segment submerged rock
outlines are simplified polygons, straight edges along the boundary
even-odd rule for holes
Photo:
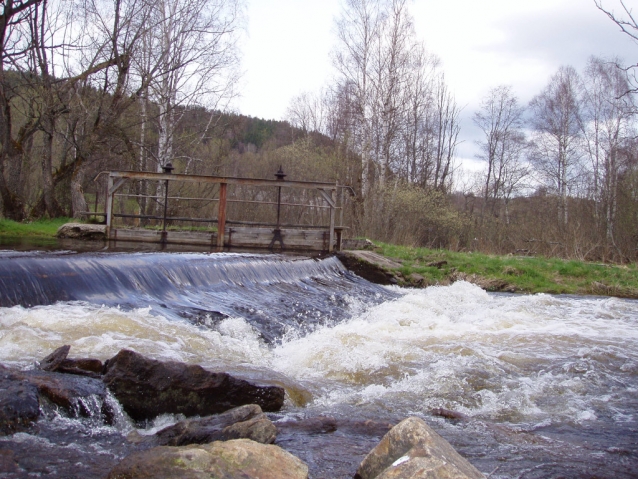
[[[367,455],[358,468],[355,479],[433,479],[437,478],[456,479],[480,479],[484,477],[479,471],[453,449],[451,445],[435,432],[422,419],[411,417],[404,420],[388,432],[377,446]]]
[[[219,441],[204,445],[194,445],[183,447],[174,447],[162,446],[130,455],[111,470],[106,479],[148,479],[163,478],[208,479],[212,478],[239,479],[306,479],[308,475],[308,468],[302,461],[277,446],[261,444],[247,439],[239,439],[223,442]]]
[[[147,358],[131,350],[122,350],[113,358],[107,361],[103,381],[131,418],[137,421],[148,420],[165,413],[180,414],[187,416],[207,416],[225,411],[241,405],[250,404],[257,404],[265,411],[277,411],[282,407],[284,399],[284,389],[276,386],[258,386],[241,379],[235,378],[226,373],[210,372],[197,365],[189,365],[173,361],[163,362]]]
[[[239,439],[243,438],[266,444],[274,443],[277,433],[277,429],[274,425],[266,416],[258,405],[251,404],[232,409],[221,414],[197,419],[181,421],[160,431],[154,436],[158,445],[173,446],[183,446],[193,444],[204,444],[222,440]]]

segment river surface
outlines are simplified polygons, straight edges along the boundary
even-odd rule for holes
[[[412,414],[423,418],[489,478],[629,478],[638,476],[638,302],[612,298],[490,294],[466,282],[420,290],[376,286],[348,272],[335,257],[320,259],[274,255],[224,254],[21,252],[3,250],[0,254],[0,363],[27,369],[62,344],[71,344],[70,357],[94,357],[105,360],[125,347],[158,359],[183,361],[286,387],[287,397],[283,411],[268,416],[281,428],[277,443],[308,463],[312,479],[352,477],[359,463],[391,425]],[[94,420],[68,418],[48,409],[37,434],[20,433],[0,439],[0,451],[17,459],[21,469],[1,477],[103,477],[117,461],[136,448],[129,438],[148,434],[178,419],[167,415],[148,425],[133,424],[123,415],[113,427]]]

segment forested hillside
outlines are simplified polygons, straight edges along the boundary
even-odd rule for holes
[[[549,255],[598,261],[634,262],[638,253],[638,152],[634,79],[619,59],[591,58],[584,72],[562,66],[528,105],[522,105],[510,85],[494,86],[471,118],[483,135],[477,146],[484,170],[470,177],[456,154],[461,130],[460,108],[447,84],[440,60],[416,36],[407,0],[346,0],[336,26],[336,45],[332,57],[336,74],[321,92],[305,93],[292,100],[285,121],[261,120],[232,112],[229,105],[237,90],[239,72],[238,29],[243,20],[240,0],[178,0],[168,3],[137,0],[63,2],[44,0],[3,0],[0,84],[0,195],[2,216],[19,221],[39,217],[83,216],[104,191],[96,176],[106,170],[161,171],[170,161],[179,173],[272,178],[281,164],[289,179],[331,181],[352,187],[355,195],[346,197],[345,221],[350,236],[365,236],[388,242],[489,253]],[[157,205],[138,199],[139,213],[150,213]],[[143,183],[138,194],[151,194]],[[627,28],[638,33],[630,18]]]

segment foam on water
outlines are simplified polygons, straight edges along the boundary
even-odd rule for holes
[[[220,323],[217,330],[194,326],[186,321],[176,321],[151,312],[150,308],[141,308],[130,310],[95,305],[83,302],[73,302],[30,308],[16,307],[0,309],[0,362],[23,367],[41,359],[62,344],[71,344],[72,357],[93,357],[104,360],[114,356],[121,349],[128,348],[150,357],[208,365],[217,361],[259,363],[269,351],[249,324],[243,318],[228,318]]]
[[[488,294],[469,283],[456,283],[452,286],[413,290],[399,299],[373,307],[363,315],[333,327],[320,329],[305,337],[287,342],[274,350],[272,367],[298,379],[309,378],[332,381],[335,387],[320,392],[316,401],[327,407],[342,404],[383,404],[387,407],[425,412],[438,407],[456,410],[470,416],[536,423],[553,418],[579,422],[596,420],[598,410],[610,404],[621,406],[622,398],[631,393],[636,384],[636,364],[638,360],[638,323],[634,309],[636,302],[613,299],[580,299],[542,295],[517,297]]]

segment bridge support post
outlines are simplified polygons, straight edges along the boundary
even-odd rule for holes
[[[227,200],[227,183],[220,183],[218,218],[217,225],[218,225],[217,242],[217,247],[220,249],[224,247],[225,229],[226,218]]]

